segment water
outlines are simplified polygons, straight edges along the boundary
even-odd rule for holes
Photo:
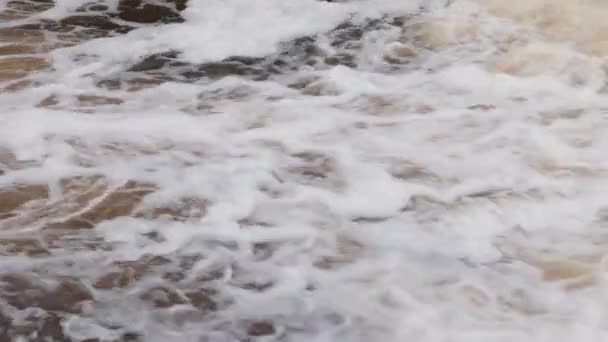
[[[597,342],[608,339],[606,264],[608,208],[606,61],[608,30],[606,4],[598,0],[455,0],[451,1],[365,0],[326,2],[307,0],[190,0],[183,11],[179,0],[147,17],[119,1],[96,1],[84,7],[82,1],[4,1],[0,1],[0,254],[0,340],[13,341],[319,341],[411,341],[436,342],[568,341]]]

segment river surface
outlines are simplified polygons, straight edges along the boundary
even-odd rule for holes
[[[299,0],[93,0],[0,1],[0,341],[301,342],[603,342],[608,340],[608,79],[608,4],[601,0],[355,0],[335,1]]]

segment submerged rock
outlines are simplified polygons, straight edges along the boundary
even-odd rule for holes
[[[10,44],[12,45],[8,45],[0,46],[0,55],[10,55],[29,54],[36,53],[38,49],[38,47],[32,45],[18,44]]]
[[[49,62],[45,58],[35,57],[9,57],[0,59],[0,81],[4,81],[13,80],[24,77],[34,72],[50,68]]]
[[[272,322],[266,321],[256,321],[248,323],[247,332],[249,336],[258,337],[272,335],[275,333],[275,328]]]
[[[104,30],[119,30],[122,26],[114,22],[110,17],[103,15],[75,15],[60,20],[59,23],[65,26],[79,26],[83,27],[94,28]]]
[[[178,57],[178,53],[173,51],[169,51],[169,52],[151,55],[144,58],[139,62],[132,66],[128,71],[138,72],[145,71],[157,70],[162,68],[169,62],[176,59]]]
[[[45,19],[33,20],[25,24],[0,29],[7,32],[18,30],[21,32],[38,33],[42,36],[44,31],[64,33],[71,33],[77,37],[67,37],[67,41],[79,37],[78,41],[107,36],[117,33],[126,33],[136,28],[137,25],[129,24],[162,24],[184,22],[179,12],[186,8],[187,0],[150,1],[146,0],[120,0],[115,11],[110,6],[96,1],[87,2],[75,9],[75,12],[63,18],[56,20]],[[0,21],[4,19],[11,20],[25,18],[35,14],[52,8],[54,4],[52,0],[29,1],[15,1],[8,2],[4,11],[0,11]],[[0,40],[3,40],[3,32],[0,32]],[[17,36],[19,43],[24,43],[21,39]]]
[[[296,72],[303,69],[321,70],[339,66],[345,66],[351,68],[356,68],[360,65],[357,56],[362,47],[366,34],[375,30],[382,30],[397,27],[403,25],[403,19],[391,17],[378,19],[370,19],[360,24],[355,24],[348,20],[322,35],[304,36],[288,41],[279,44],[277,53],[260,57],[248,56],[232,56],[219,61],[209,62],[200,64],[192,63],[181,60],[179,51],[168,51],[147,56],[126,70],[133,72],[143,72],[155,77],[162,75],[168,80],[174,81],[191,82],[203,79],[214,80],[232,76],[237,76],[261,82],[282,74]],[[413,50],[395,44],[390,51],[390,56],[386,59],[388,63],[399,64],[415,55]],[[329,40],[329,47],[324,41]],[[313,93],[320,93],[307,89]],[[130,1],[139,3],[140,1]]]
[[[216,62],[202,64],[192,71],[185,72],[181,74],[187,78],[201,78],[218,79],[229,76],[249,76],[256,80],[263,80],[268,78],[268,73],[261,68],[257,68],[250,64],[246,64],[236,61],[224,61],[215,63]]]
[[[6,274],[0,278],[0,295],[7,303],[16,308],[21,309],[36,307],[46,311],[67,312],[77,312],[79,303],[93,299],[91,292],[81,283],[77,280],[73,279],[66,279],[59,281],[55,286],[48,286],[35,277],[21,274]]]
[[[63,222],[57,222],[49,225],[48,228],[53,229],[72,229],[91,228],[101,222],[114,219],[119,217],[131,215],[136,208],[146,195],[154,191],[155,187],[153,184],[142,183],[134,181],[129,181],[124,185],[109,194],[105,195],[102,200],[81,213]]]
[[[139,297],[142,301],[150,303],[152,305],[156,308],[168,308],[173,306],[187,303],[189,300],[174,289],[167,287],[159,286],[148,289],[141,293]]]
[[[72,341],[65,335],[62,324],[62,315],[55,313],[51,313],[39,312],[34,310],[23,319],[18,322],[14,321],[10,321],[5,324],[0,320],[0,334],[0,341],[15,341],[19,340],[32,341],[43,341],[66,342]],[[7,339],[2,339],[6,336]]]
[[[109,10],[109,8],[107,5],[94,2],[88,2],[90,3],[86,3],[80,7],[75,11],[79,12],[104,12]]]
[[[14,20],[26,18],[38,13],[45,11],[53,7],[53,0],[39,0],[35,1],[17,0],[11,0],[7,2],[3,11],[0,11],[0,21],[7,20]]]
[[[46,185],[20,185],[12,187],[0,189],[0,218],[11,216],[12,212],[28,202],[36,200],[47,200],[50,191]]]

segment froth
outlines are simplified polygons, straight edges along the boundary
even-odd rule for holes
[[[602,50],[599,2],[535,1],[409,1],[191,0],[180,23],[140,25],[138,29],[51,51],[48,70],[29,70],[23,76],[30,82],[0,95],[0,213],[1,297],[0,326],[5,314],[31,314],[22,297],[45,310],[62,332],[74,338],[134,339],[139,333],[147,341],[231,341],[283,339],[287,341],[512,341],[571,341],[573,337],[602,342],[607,334],[601,322],[606,313],[605,270],[608,180],[605,81],[598,52]],[[75,1],[57,1],[55,8],[32,16],[31,20],[58,18],[75,9]],[[64,296],[62,303],[42,300]],[[586,20],[590,29],[575,30]]]

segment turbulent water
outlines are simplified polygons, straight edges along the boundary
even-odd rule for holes
[[[465,342],[602,342],[608,340],[608,264],[608,103],[608,6],[602,0],[366,0],[322,1],[312,0],[34,1],[0,0],[0,341],[106,341]]]

